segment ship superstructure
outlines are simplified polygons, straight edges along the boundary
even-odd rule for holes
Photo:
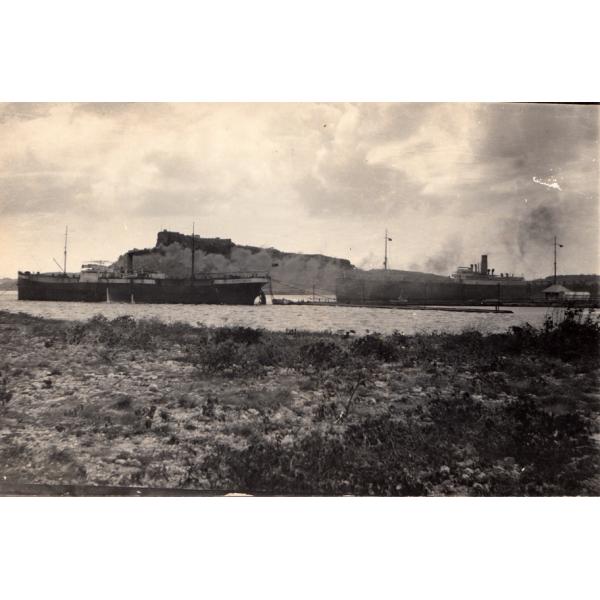
[[[509,283],[525,282],[524,277],[514,276],[513,274],[505,273],[495,274],[495,269],[488,267],[488,255],[481,255],[481,263],[475,263],[468,266],[459,266],[455,272],[450,277],[455,281],[468,284],[498,284],[505,285]]]

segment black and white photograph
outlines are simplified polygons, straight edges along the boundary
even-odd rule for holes
[[[196,494],[414,496],[563,496],[600,494],[598,202],[598,105],[539,103],[89,103],[17,104],[1,105],[1,200],[4,243],[0,305],[2,346],[0,492],[50,494]]]
[[[0,57],[0,590],[9,599],[203,598],[232,599],[390,598],[431,599],[587,598],[596,595],[600,506],[600,84],[597,75],[597,15],[586,1],[439,2],[221,0],[217,2],[24,0],[3,3]]]

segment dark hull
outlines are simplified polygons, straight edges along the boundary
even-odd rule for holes
[[[216,283],[211,280],[177,280],[171,279],[141,280],[127,280],[115,281],[101,280],[97,282],[81,282],[74,278],[64,277],[54,277],[52,281],[32,275],[26,278],[20,276],[18,282],[18,300],[55,301],[160,303],[203,304],[230,304],[253,305],[266,282],[265,280]]]
[[[528,282],[479,284],[453,281],[443,282],[406,281],[399,280],[355,277],[338,280],[336,287],[337,302],[360,304],[395,304],[402,303],[422,305],[461,305],[478,304],[497,301],[501,303],[533,303],[545,300],[542,291],[547,284],[538,285]]]

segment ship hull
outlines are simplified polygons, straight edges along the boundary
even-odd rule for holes
[[[464,305],[494,302],[503,303],[530,303],[544,300],[542,292],[543,286],[524,281],[503,283],[493,282],[479,283],[450,281],[418,281],[352,277],[338,280],[336,287],[337,302],[352,304],[395,304],[401,303],[420,305]]]
[[[19,274],[18,285],[18,300],[53,301],[98,302],[169,303],[194,304],[224,304],[253,305],[268,280],[263,278],[187,280],[175,279],[103,279],[93,282],[84,282],[73,276],[52,276]]]

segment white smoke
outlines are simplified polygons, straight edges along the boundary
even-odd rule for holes
[[[555,177],[551,177],[546,179],[545,181],[534,176],[531,180],[536,183],[549,188],[558,190],[562,191],[560,186]]]

